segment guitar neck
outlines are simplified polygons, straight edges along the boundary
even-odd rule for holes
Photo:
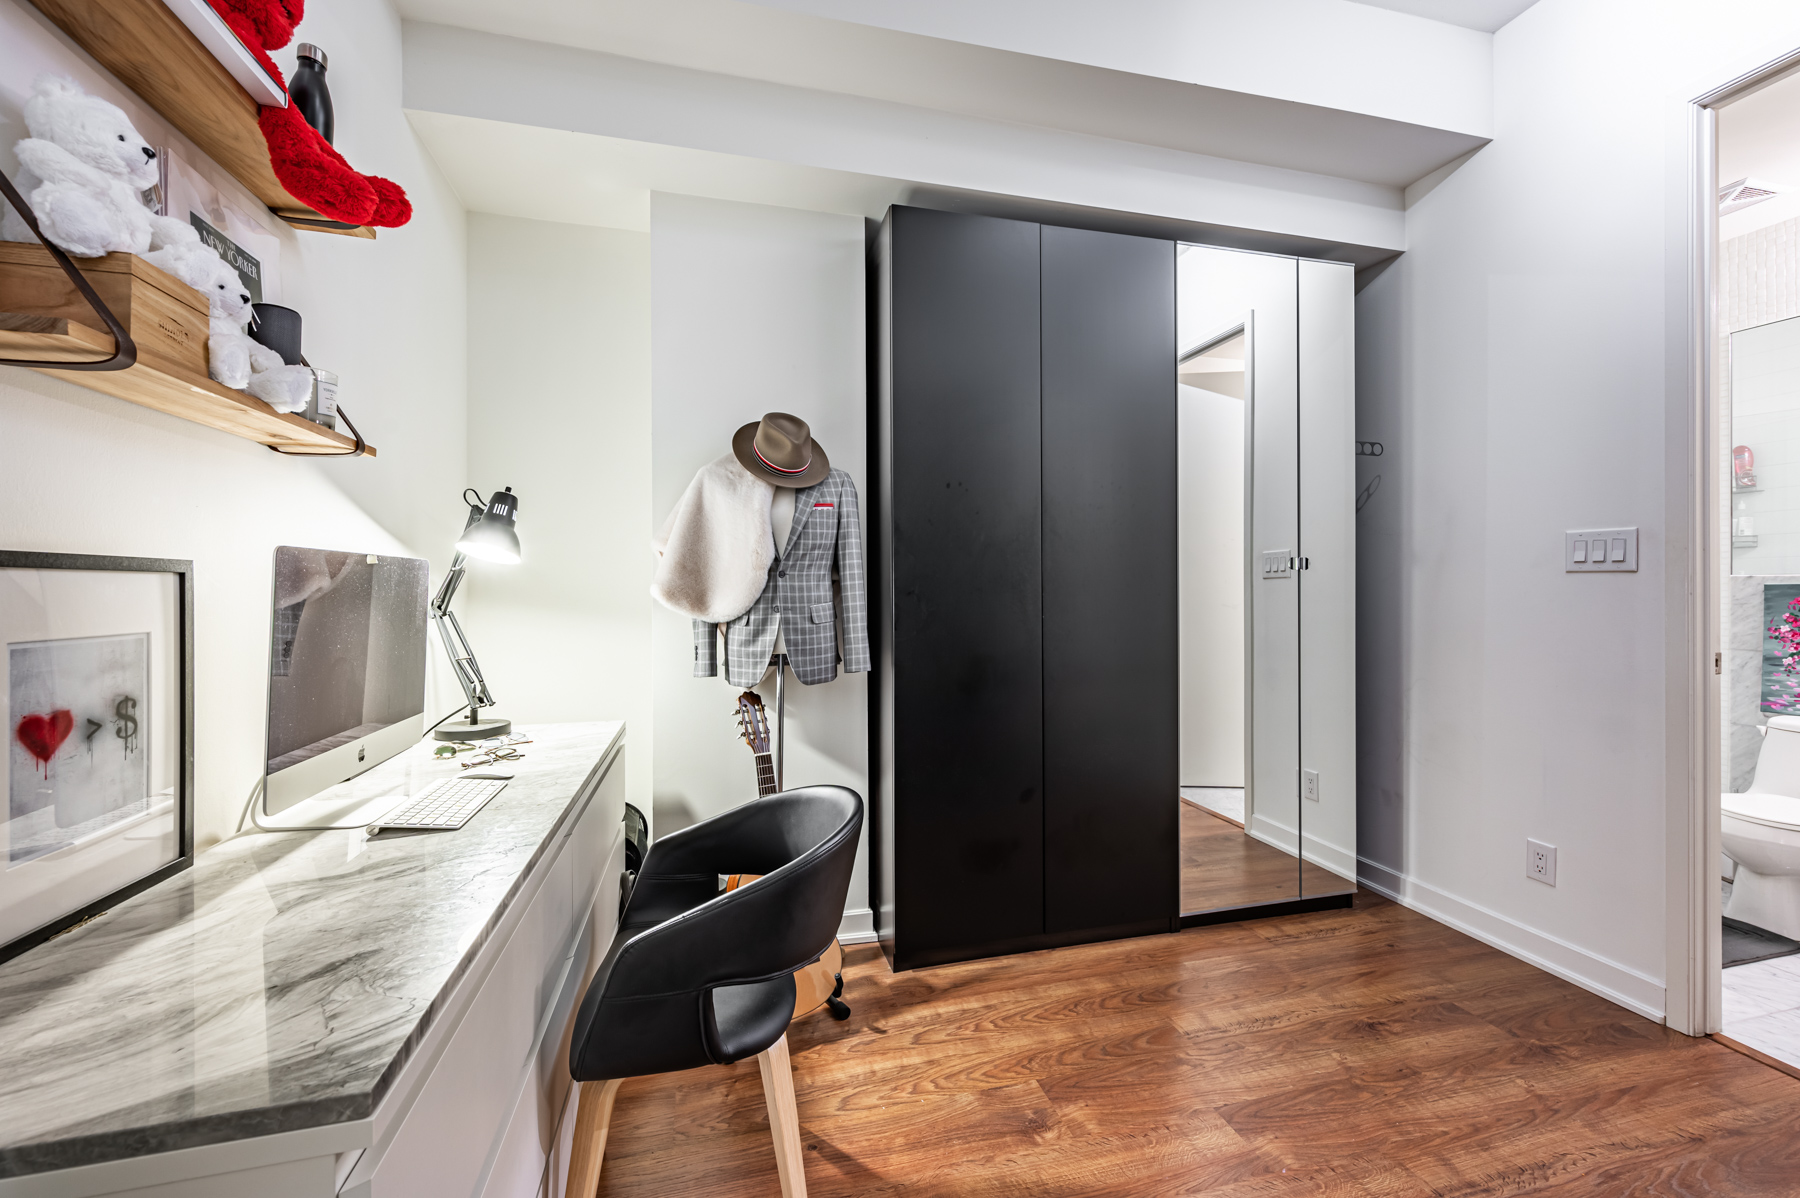
[[[771,753],[756,753],[755,757],[758,789],[758,797],[764,797],[777,793],[778,787]]]

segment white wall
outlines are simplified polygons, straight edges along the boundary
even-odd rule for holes
[[[315,0],[300,34],[330,51],[341,148],[363,169],[391,177],[407,188],[416,208],[412,224],[369,241],[310,233],[283,232],[284,299],[305,314],[307,356],[342,375],[344,404],[381,455],[378,459],[331,462],[281,457],[258,445],[31,372],[0,366],[0,548],[186,558],[195,561],[197,825],[202,849],[230,832],[249,788],[262,772],[272,548],[281,543],[428,556],[441,568],[459,524],[455,504],[464,456],[463,219],[461,206],[416,145],[399,107],[400,26],[387,5]],[[0,0],[0,170],[17,169],[9,148],[24,133],[21,108],[38,73],[58,72],[125,108],[148,139],[184,149],[189,160],[207,167],[194,150],[23,0]],[[445,709],[440,679],[427,706],[434,714]],[[215,182],[250,201],[233,182],[214,170]]]
[[[660,525],[700,466],[728,451],[734,430],[775,409],[806,419],[834,466],[848,472],[866,497],[865,250],[861,218],[660,194],[652,196],[652,333],[651,518]],[[651,620],[656,738],[654,795],[658,832],[665,832],[757,797],[753,757],[734,730],[735,689],[722,678],[694,679],[691,621],[657,606]],[[867,674],[841,674],[834,682],[807,687],[787,678],[786,785],[841,784],[868,798]],[[860,851],[847,902],[846,933],[861,934],[869,929],[865,854]],[[759,689],[773,714],[773,675]]]
[[[1495,34],[1496,140],[1408,210],[1408,253],[1360,294],[1360,437],[1383,441],[1386,455],[1364,461],[1358,481],[1385,479],[1361,515],[1362,851],[1365,881],[1651,1016],[1664,1012],[1668,932],[1684,918],[1686,898],[1665,884],[1687,807],[1689,726],[1700,697],[1686,695],[1688,391],[1689,99],[1800,44],[1800,9],[1782,1],[1628,4],[1615,0],[1543,0]],[[1590,526],[1641,526],[1639,574],[1573,575],[1562,572],[1562,530]],[[1559,846],[1559,884],[1551,889],[1523,875],[1527,836]],[[1606,196],[1582,200],[1570,186],[1603,178]]]
[[[1180,613],[1180,784],[1186,786],[1242,788],[1245,780],[1244,495],[1244,399],[1185,385],[1178,387],[1178,517]]]
[[[498,702],[496,713],[520,722],[625,719],[630,727],[626,799],[650,814],[652,745],[650,649],[650,238],[647,234],[471,213],[468,218],[469,483],[484,495],[509,484],[519,496],[523,561],[510,569],[474,561],[459,612]]]

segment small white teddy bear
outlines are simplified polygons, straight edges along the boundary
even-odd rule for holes
[[[158,226],[159,249],[143,257],[205,295],[209,304],[208,364],[210,377],[228,387],[247,391],[282,413],[304,410],[310,398],[314,376],[306,366],[286,365],[277,352],[257,342],[244,331],[253,316],[251,297],[237,273],[190,228],[172,220]]]
[[[41,77],[23,110],[30,137],[15,143],[21,169],[14,183],[30,205],[46,238],[73,256],[94,257],[117,251],[144,253],[152,244],[153,217],[139,194],[157,182],[156,152],[141,136],[121,108],[86,93],[67,78]],[[6,205],[5,220],[0,223],[0,240],[35,241],[23,220]]]

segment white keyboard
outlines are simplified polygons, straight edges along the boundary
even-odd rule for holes
[[[464,776],[442,779],[428,785],[418,794],[368,826],[366,835],[373,836],[385,830],[456,830],[464,826],[480,809],[506,786],[506,779]]]

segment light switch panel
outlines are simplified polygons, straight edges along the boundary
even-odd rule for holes
[[[1591,529],[1565,532],[1565,572],[1636,572],[1638,568],[1638,528],[1620,529]]]
[[[1262,550],[1262,578],[1266,580],[1291,578],[1293,554],[1291,549]]]

